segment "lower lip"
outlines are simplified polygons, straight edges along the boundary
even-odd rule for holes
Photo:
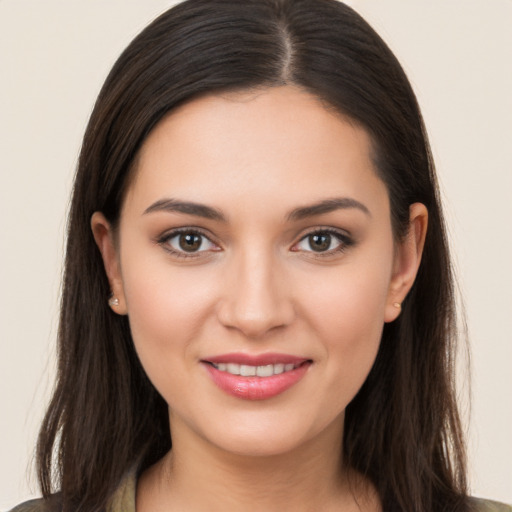
[[[294,369],[280,374],[267,377],[245,377],[238,375],[233,375],[227,372],[220,371],[210,364],[203,363],[215,383],[221,390],[235,397],[247,400],[263,400],[271,398],[280,394],[287,390],[300,381],[307,371],[312,362],[306,362]]]

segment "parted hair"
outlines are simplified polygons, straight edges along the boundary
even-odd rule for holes
[[[139,149],[153,128],[179,105],[205,94],[294,85],[320,98],[325,106],[364,128],[371,137],[374,168],[388,189],[394,237],[399,240],[408,232],[409,206],[417,201],[427,205],[429,225],[419,273],[396,321],[385,325],[378,355],[368,378],[346,410],[342,460],[374,483],[386,512],[467,512],[465,452],[453,381],[456,334],[453,278],[433,161],[419,107],[406,75],[392,52],[371,27],[351,8],[335,0],[187,0],[168,10],[142,31],[119,57],[101,89],[85,133],[75,179],[67,229],[67,245],[58,337],[58,380],[40,432],[37,449],[38,476],[44,497],[59,491],[65,511],[93,512],[102,510],[128,468],[138,466],[141,471],[162,457],[172,447],[167,405],[147,378],[134,349],[127,317],[115,315],[108,307],[109,283],[89,225],[92,213],[100,210],[115,228]]]

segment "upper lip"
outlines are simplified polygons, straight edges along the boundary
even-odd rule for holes
[[[233,363],[251,366],[263,366],[273,364],[293,364],[297,365],[310,360],[307,358],[286,354],[278,353],[267,353],[255,355],[244,353],[229,353],[205,358],[201,361],[217,364],[222,363]]]

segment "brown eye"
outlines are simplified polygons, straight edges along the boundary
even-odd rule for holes
[[[330,234],[326,234],[322,233],[323,234],[312,234],[307,237],[309,245],[312,250],[316,252],[321,252],[329,250],[331,245],[332,237]]]
[[[187,252],[194,252],[200,249],[202,242],[202,236],[194,233],[183,234],[179,235],[179,245],[181,249]]]
[[[291,249],[295,251],[315,253],[328,255],[343,251],[350,246],[353,245],[353,240],[345,234],[341,232],[330,230],[317,230],[306,235]]]
[[[178,231],[165,236],[159,242],[175,254],[182,256],[199,254],[205,252],[218,250],[218,248],[208,237],[201,233],[196,231]]]

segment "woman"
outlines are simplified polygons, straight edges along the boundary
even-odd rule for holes
[[[376,510],[433,511],[500,510],[500,506],[467,498],[463,441],[452,387],[454,312],[452,279],[432,160],[416,99],[395,57],[367,24],[349,8],[332,0],[266,1],[191,0],[169,10],[141,33],[120,57],[101,91],[84,139],[71,208],[59,340],[59,381],[40,434],[38,449],[39,477],[46,501],[21,506],[19,510],[152,510]]]

